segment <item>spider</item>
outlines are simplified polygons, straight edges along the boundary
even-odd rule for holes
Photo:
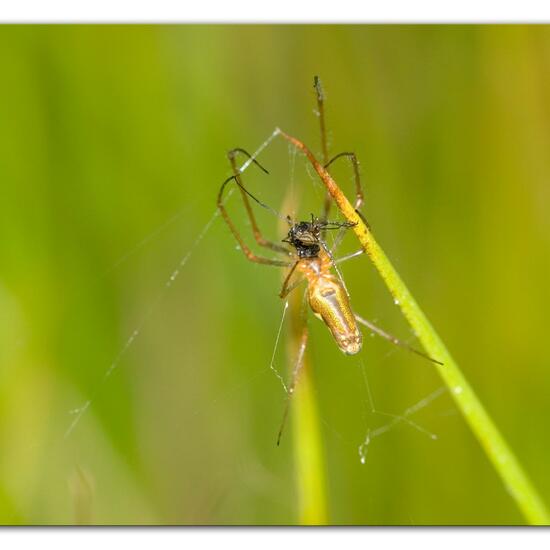
[[[241,251],[249,261],[288,269],[279,296],[284,300],[303,280],[307,282],[307,296],[309,305],[314,314],[326,325],[339,349],[349,356],[359,353],[362,348],[362,337],[358,322],[394,344],[405,348],[433,362],[440,363],[396,338],[353,312],[348,291],[337,264],[364,254],[363,249],[338,259],[334,255],[345,234],[346,230],[353,227],[353,223],[327,220],[331,204],[331,195],[326,195],[321,218],[311,215],[311,219],[306,221],[295,221],[289,216],[284,217],[277,211],[261,201],[246,189],[242,181],[242,171],[237,167],[236,158],[240,154],[248,157],[248,163],[253,163],[267,175],[267,171],[255,158],[242,148],[235,148],[227,153],[233,174],[222,183],[218,194],[217,205],[222,216],[238,243]],[[253,236],[258,245],[283,255],[284,259],[273,259],[255,254],[244,241],[225,208],[223,199],[226,186],[231,182],[235,182],[239,189],[244,206],[251,225]],[[364,199],[357,157],[353,152],[342,152],[328,160],[324,113],[324,97],[319,79],[315,76],[314,85],[316,92],[324,163],[320,166],[326,171],[337,159],[348,159],[353,170],[355,185],[354,210],[366,221],[360,212]],[[284,245],[265,239],[258,226],[250,199],[287,223],[289,227],[287,236],[281,241]],[[289,397],[294,391],[307,341],[307,326],[304,322],[301,339],[300,352],[288,390]],[[275,134],[280,134],[305,154],[314,166],[320,164],[302,142],[276,129]],[[323,235],[329,230],[338,230],[333,246],[329,248]],[[287,413],[286,409],[277,444],[278,445]],[[293,281],[296,274],[301,274],[302,278]]]

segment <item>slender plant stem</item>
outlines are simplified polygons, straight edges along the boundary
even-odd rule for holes
[[[346,219],[354,224],[353,229],[362,246],[375,266],[393,297],[394,301],[399,307],[428,354],[444,364],[435,365],[448,388],[455,402],[501,478],[508,492],[516,502],[528,523],[535,525],[550,525],[550,516],[544,502],[535,489],[512,450],[504,439],[432,326],[365,223],[352,206],[334,180],[303,143],[281,131],[282,136],[304,153],[313,166],[340,210]]]
[[[320,421],[312,374],[310,356],[306,348],[303,356],[301,369],[292,400],[292,429],[295,466],[295,476],[298,493],[298,512],[299,522],[304,525],[325,525],[328,520],[326,497],[326,488],[324,454],[321,438]],[[304,316],[301,312],[301,301],[302,293],[296,291],[291,298],[289,306],[290,334],[288,345],[289,364],[294,365],[300,353],[303,331],[307,329]]]
[[[307,320],[303,310],[303,293],[296,289],[288,298],[289,302],[287,344],[288,363],[292,372],[295,368],[298,359],[302,355],[301,367],[290,403],[291,411],[295,482],[298,496],[297,509],[298,523],[305,525],[323,525],[328,523],[328,514],[324,452],[321,435],[321,425],[316,396],[310,355],[307,344]],[[285,198],[283,211],[293,211],[296,205],[297,197],[290,192]],[[281,231],[288,227],[281,225]]]

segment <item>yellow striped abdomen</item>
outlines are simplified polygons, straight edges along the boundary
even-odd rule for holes
[[[309,281],[308,293],[310,306],[316,316],[326,324],[340,349],[345,353],[350,355],[358,353],[362,346],[362,335],[358,328],[355,317],[352,311],[348,295],[341,282],[333,275],[329,273],[322,273],[313,278],[308,277]]]

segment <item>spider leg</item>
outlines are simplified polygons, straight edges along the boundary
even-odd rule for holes
[[[281,290],[279,294],[280,298],[283,299],[291,292],[300,284],[305,280],[304,278],[300,279],[292,284],[289,284],[292,277],[299,262],[300,261],[296,261],[290,270],[285,279],[282,286]]]
[[[297,356],[291,377],[290,383],[288,386],[288,392],[282,419],[277,438],[277,446],[279,446],[289,412],[292,397],[294,393],[300,374],[305,362],[305,356],[308,340],[308,327],[305,318],[302,324]]]
[[[359,163],[356,156],[353,152],[344,152],[337,155],[329,160],[328,154],[327,135],[325,121],[324,93],[319,76],[314,76],[314,86],[316,93],[317,105],[320,127],[320,131],[322,151],[322,157],[324,168],[327,169],[333,162],[339,158],[345,157],[349,159],[352,165],[355,177],[356,195],[355,209],[358,210],[363,206],[363,194],[359,170]],[[332,202],[330,195],[327,191],[323,211],[323,215],[321,219],[326,220],[328,216]]]
[[[324,168],[327,169],[335,161],[340,158],[348,158],[352,165],[353,170],[354,174],[355,184],[355,189],[356,197],[354,207],[355,211],[360,210],[364,203],[364,196],[361,181],[359,169],[359,163],[356,156],[354,152],[343,152],[336,155],[329,161],[324,164]]]
[[[236,163],[236,156],[241,153],[250,159],[261,169],[267,173],[267,171],[245,150],[240,148],[236,148],[228,152],[227,156],[230,162],[234,175],[238,182],[243,202],[252,227],[253,234],[256,241],[259,245],[284,254],[289,255],[289,250],[285,247],[264,238],[259,228],[247,194],[244,190],[241,173]]]
[[[357,251],[348,255],[335,259],[334,263],[339,264],[359,256],[365,253],[365,249],[361,249]]]
[[[325,121],[324,94],[321,82],[318,76],[314,76],[314,85],[317,102],[317,110],[319,119],[321,144],[322,152],[323,164],[328,163],[328,145]],[[331,195],[326,191],[321,219],[325,221],[328,217],[332,203]]]
[[[218,195],[217,204],[224,220],[233,234],[246,258],[250,261],[266,265],[271,265],[281,267],[289,267],[293,264],[291,262],[276,260],[259,256],[253,253],[243,240],[240,234],[233,223],[223,203],[223,196],[226,185],[231,181],[235,180],[242,190],[242,185],[236,175],[234,175],[224,181],[220,188]]]
[[[359,211],[364,203],[364,196],[360,176],[359,167],[359,163],[354,152],[342,152],[335,156],[323,166],[326,170],[335,161],[341,158],[348,158],[351,162],[354,174],[356,199],[355,198],[354,208],[359,215]],[[346,232],[344,227],[338,233],[334,241],[332,248],[332,252],[334,253],[342,241]],[[361,217],[364,221],[364,218],[361,214]]]
[[[283,291],[281,291],[280,297],[284,299],[287,296],[301,284],[307,279],[303,278],[302,278],[287,287],[285,292],[286,293],[282,294]]]
[[[414,348],[408,344],[400,340],[394,336],[386,332],[377,326],[373,323],[355,314],[356,320],[361,324],[367,327],[374,332],[385,339],[394,344],[420,356],[430,361],[443,366],[443,363],[437,360],[432,358],[424,353]]]

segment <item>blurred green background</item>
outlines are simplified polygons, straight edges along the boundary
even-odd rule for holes
[[[540,26],[3,26],[0,30],[0,523],[61,524],[77,522],[147,524],[292,524],[298,520],[292,437],[286,433],[280,448],[275,446],[285,392],[269,366],[282,312],[280,270],[247,262],[219,217],[197,244],[197,237],[214,214],[218,187],[230,172],[224,153],[234,146],[255,150],[277,125],[320,150],[312,78],[319,73],[325,86],[331,153],[353,149],[360,159],[366,191],[366,215],[378,239],[442,337],[544,497],[549,502],[550,351],[548,345],[550,206],[550,27]],[[398,414],[442,385],[432,365],[377,339],[367,339],[360,359],[342,355],[321,323],[312,318],[310,346],[325,450],[331,524],[517,524],[524,520],[446,393],[410,418],[439,437],[436,442],[404,422],[370,443],[364,466],[357,451],[367,432],[387,423],[390,418],[370,412],[360,362],[364,364],[377,410]],[[259,158],[271,171],[269,178],[251,167],[244,180],[264,200],[279,209],[289,188],[303,195],[299,217],[320,212],[320,193],[303,161],[277,139]],[[413,336],[366,257],[342,265],[356,311],[413,344]],[[244,235],[252,237],[236,193],[227,204]],[[277,220],[264,212],[257,214],[267,237],[283,238]],[[75,413],[89,398],[93,401],[67,437]],[[287,368],[283,342],[274,360],[281,373]],[[352,184],[345,164],[334,171],[345,186]],[[170,275],[191,251],[175,282],[168,286]],[[342,250],[358,248],[349,236]]]

